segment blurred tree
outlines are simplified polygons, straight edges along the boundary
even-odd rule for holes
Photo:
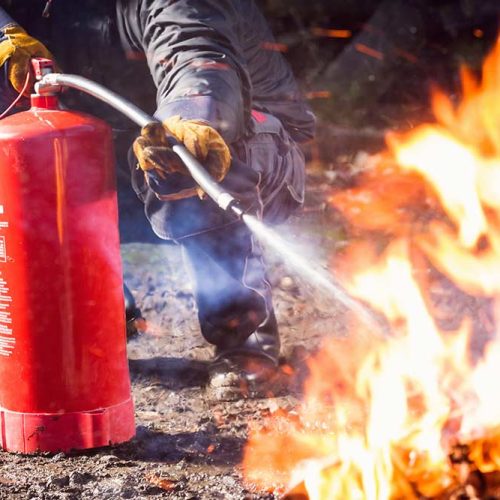
[[[267,16],[280,43],[287,47],[285,53],[306,91],[310,93],[319,115],[334,122],[353,125],[372,124],[390,126],[408,114],[420,115],[427,106],[429,89],[435,83],[452,93],[458,90],[457,68],[462,63],[477,67],[497,36],[500,13],[500,0],[257,0]]]

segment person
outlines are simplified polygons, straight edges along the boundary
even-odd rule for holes
[[[168,146],[165,134],[171,134],[186,145],[224,188],[245,202],[246,206],[269,224],[281,223],[304,203],[305,161],[298,144],[314,137],[315,118],[302,96],[290,69],[277,47],[267,22],[253,0],[85,0],[76,8],[63,0],[0,1],[0,24],[3,34],[0,44],[0,63],[4,68],[4,84],[20,92],[29,70],[29,57],[53,53],[64,72],[74,72],[98,81],[147,109],[147,100],[142,100],[148,88],[156,93],[155,118],[162,122],[145,126],[129,151],[132,184],[153,230],[160,238],[172,240],[181,246],[193,284],[201,332],[206,340],[215,346],[214,358],[209,367],[209,392],[216,399],[266,396],[279,390],[280,337],[260,246],[242,221],[222,211],[198,187]],[[95,102],[90,105],[94,114],[102,113]],[[21,29],[21,15],[27,20]]]

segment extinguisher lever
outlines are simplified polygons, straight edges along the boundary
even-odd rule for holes
[[[40,81],[45,75],[55,72],[55,66],[53,61],[49,59],[43,58],[31,58],[31,63],[34,73],[36,81]]]
[[[58,85],[51,85],[47,87],[40,85],[41,80],[46,76],[55,72],[55,65],[53,60],[45,58],[31,58],[31,64],[34,74],[37,83],[35,83],[35,93],[42,95],[54,95],[58,93],[63,89]],[[43,91],[39,91],[42,89],[43,87]]]

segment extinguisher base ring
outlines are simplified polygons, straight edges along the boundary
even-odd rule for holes
[[[135,435],[134,408],[133,400],[131,398],[119,404],[109,407],[88,411],[65,413],[25,413],[11,411],[0,407],[0,447],[6,451],[30,454],[44,452],[58,453],[102,447],[121,443],[131,440]]]

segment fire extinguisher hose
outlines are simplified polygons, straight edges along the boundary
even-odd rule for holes
[[[86,78],[76,75],[57,73],[48,73],[42,77],[35,87],[36,92],[40,94],[52,93],[59,87],[70,87],[84,92],[106,103],[119,111],[141,127],[158,120],[149,115],[133,104],[114,92]],[[195,181],[212,200],[223,210],[234,213],[237,217],[241,217],[244,212],[241,202],[231,194],[223,189],[213,178],[204,167],[185,147],[173,137],[169,135],[168,139],[174,152],[179,156]]]

